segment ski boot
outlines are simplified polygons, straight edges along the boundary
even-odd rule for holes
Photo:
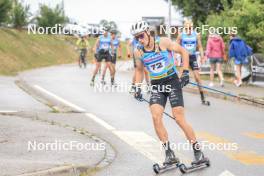
[[[90,85],[91,86],[93,87],[95,83],[94,84],[94,80],[91,80]]]
[[[220,86],[223,87],[224,87],[224,80],[220,80]]]
[[[135,93],[136,91],[136,87],[133,83],[129,92],[131,94]]]
[[[170,149],[165,152],[166,153],[166,157],[164,162],[163,165],[172,165],[176,163],[179,163],[179,159],[175,157],[175,156],[174,152]]]
[[[115,86],[117,86],[113,78],[111,78],[111,86],[117,87]]]
[[[205,97],[203,91],[200,91],[201,101],[203,105],[210,106],[210,102],[205,100]]]
[[[195,165],[199,165],[204,163],[208,161],[207,157],[206,159],[202,151],[200,150],[194,150],[194,153],[195,161],[194,161],[190,164]]]
[[[165,160],[161,166],[157,163],[153,165],[153,169],[156,174],[163,173],[167,171],[172,169],[177,168],[179,167],[179,163],[180,163],[179,159],[177,157],[176,158],[174,153],[170,148],[165,151],[166,156],[165,159]]]
[[[182,173],[188,173],[202,169],[210,166],[210,162],[208,158],[204,157],[204,156],[203,152],[199,149],[195,149],[194,147],[194,155],[195,161],[194,161],[190,164],[192,165],[188,167],[184,164],[180,164],[179,167],[179,168]]]

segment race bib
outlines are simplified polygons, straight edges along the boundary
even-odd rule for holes
[[[185,44],[184,47],[185,48],[188,50],[193,50],[194,48],[194,44]]]
[[[106,44],[102,44],[102,48],[104,49],[108,49],[109,47],[109,45],[105,43]]]
[[[165,68],[165,62],[161,60],[161,61],[154,63],[148,66],[148,67],[150,71],[150,72],[154,73],[158,73],[162,72]]]

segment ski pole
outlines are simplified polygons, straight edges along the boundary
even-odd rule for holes
[[[229,96],[234,97],[240,99],[241,99],[254,103],[262,105],[264,105],[263,103],[257,102],[251,99],[250,99],[236,95],[234,95],[234,94],[222,91],[216,89],[201,85],[198,84],[193,82],[190,82],[190,84],[195,85],[195,86],[210,90],[216,92]]]

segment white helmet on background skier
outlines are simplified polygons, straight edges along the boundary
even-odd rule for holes
[[[149,26],[147,22],[143,21],[138,21],[140,22],[136,22],[136,23],[132,25],[131,29],[131,33],[134,37],[135,35],[148,30],[149,28]]]

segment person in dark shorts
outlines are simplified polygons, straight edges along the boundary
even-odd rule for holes
[[[116,37],[118,31],[113,29],[113,30],[110,31],[111,35],[111,41],[113,46],[113,50],[111,50],[111,65],[113,72],[113,79],[111,80],[111,84],[113,85],[115,84],[114,80],[116,71],[115,66],[116,66],[117,56],[118,55],[119,60],[121,57],[121,53],[122,53],[121,49],[121,45],[120,41],[117,37],[117,35]],[[107,66],[106,64],[103,70],[102,77],[103,78],[104,78],[107,70],[108,69],[110,70]]]
[[[204,60],[204,54],[202,45],[201,41],[201,37],[200,34],[195,32],[193,28],[193,24],[191,20],[186,20],[184,24],[184,31],[178,35],[177,39],[177,43],[179,44],[188,51],[189,55],[189,64],[194,76],[195,80],[196,81],[198,85],[202,85],[202,83],[199,72],[200,69],[198,64],[196,51],[199,51],[201,57],[201,61],[203,64]],[[202,104],[206,105],[210,105],[209,101],[206,101],[202,87],[198,86],[199,92],[200,92],[201,100]]]
[[[111,66],[111,56],[110,51],[112,47],[111,38],[109,34],[110,27],[105,27],[105,30],[103,35],[99,36],[99,37],[97,40],[93,49],[94,53],[96,53],[96,66],[94,71],[93,74],[90,85],[92,86],[94,85],[95,77],[101,67],[101,63],[104,59],[106,64],[109,68],[111,77],[111,83],[114,78],[113,77],[113,70]],[[104,77],[102,77],[101,80],[102,83],[104,83]],[[98,51],[98,52],[95,51],[99,50]]]
[[[200,162],[206,160],[196,139],[195,133],[190,125],[186,121],[184,113],[184,105],[182,92],[182,88],[189,83],[189,73],[188,69],[189,65],[189,57],[188,53],[184,48],[177,44],[172,42],[169,38],[165,37],[158,38],[160,37],[151,36],[150,33],[148,24],[144,21],[140,21],[133,25],[132,24],[131,32],[134,37],[144,46],[140,49],[136,49],[134,53],[136,58],[140,59],[141,62],[136,66],[136,89],[135,98],[142,101],[141,87],[137,83],[141,83],[143,74],[144,66],[147,68],[151,81],[151,85],[152,89],[150,99],[150,109],[152,116],[154,127],[157,134],[164,147],[166,156],[164,164],[172,164],[179,163],[179,159],[175,157],[174,151],[170,148],[167,131],[162,121],[162,117],[166,104],[167,98],[169,98],[172,109],[173,116],[177,123],[184,132],[186,137],[193,146],[195,162]],[[178,72],[175,65],[172,51],[180,54],[183,59],[183,72],[180,78],[178,76]]]

